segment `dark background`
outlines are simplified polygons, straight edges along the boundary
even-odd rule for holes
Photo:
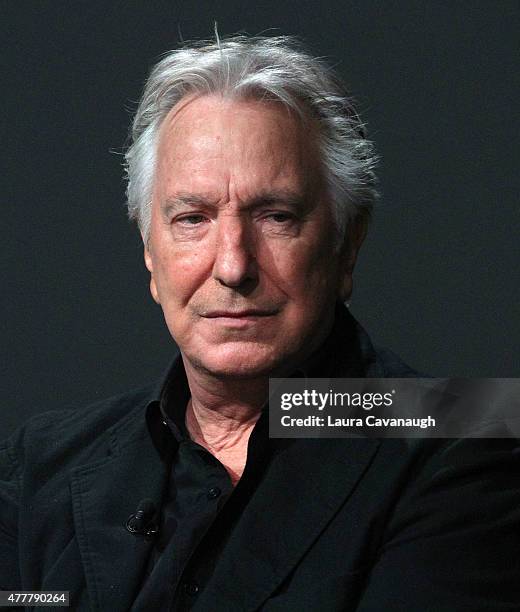
[[[43,410],[79,405],[147,383],[163,373],[173,349],[160,309],[150,298],[138,232],[125,218],[121,157],[131,115],[150,66],[181,38],[210,37],[216,19],[221,35],[243,30],[253,34],[272,28],[269,32],[301,35],[318,55],[327,56],[343,75],[357,99],[382,158],[380,173],[383,195],[357,269],[352,310],[377,342],[392,348],[414,367],[438,376],[519,376],[520,333],[518,163],[518,59],[519,5],[517,1],[340,1],[320,3],[303,0],[218,2],[36,1],[3,0],[0,5],[2,144],[1,188],[3,227],[2,287],[3,356],[0,434],[6,434],[32,414]]]

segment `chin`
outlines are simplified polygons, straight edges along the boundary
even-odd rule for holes
[[[283,353],[274,347],[249,343],[233,342],[219,347],[198,352],[193,355],[186,354],[187,358],[194,367],[218,378],[250,378],[267,377],[285,360]]]

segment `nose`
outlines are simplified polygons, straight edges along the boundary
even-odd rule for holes
[[[213,277],[222,285],[235,288],[242,287],[249,282],[258,280],[258,271],[255,253],[255,248],[253,231],[249,226],[248,219],[238,215],[227,215],[218,221],[215,259],[213,269]]]

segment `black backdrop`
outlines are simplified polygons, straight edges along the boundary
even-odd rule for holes
[[[168,363],[173,348],[159,308],[150,299],[138,232],[126,221],[120,156],[130,118],[148,70],[161,53],[183,39],[211,36],[215,19],[221,33],[268,31],[302,36],[317,54],[331,58],[354,92],[382,158],[380,172],[383,195],[357,270],[352,310],[378,343],[391,347],[413,366],[434,375],[518,376],[520,335],[518,160],[518,59],[519,5],[517,1],[392,1],[359,0],[318,3],[306,0],[218,2],[28,1],[3,0],[0,5],[2,116],[2,296],[3,345],[1,434],[6,434],[35,412],[86,403],[156,379]]]

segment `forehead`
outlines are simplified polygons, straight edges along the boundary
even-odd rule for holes
[[[280,103],[255,100],[234,100],[212,95],[182,101],[172,109],[162,124],[160,132],[156,181],[161,190],[174,191],[181,190],[208,194],[233,187],[242,192],[275,187],[303,191],[319,181],[320,172],[316,128],[310,120],[305,121]],[[244,193],[245,197],[252,194]]]

